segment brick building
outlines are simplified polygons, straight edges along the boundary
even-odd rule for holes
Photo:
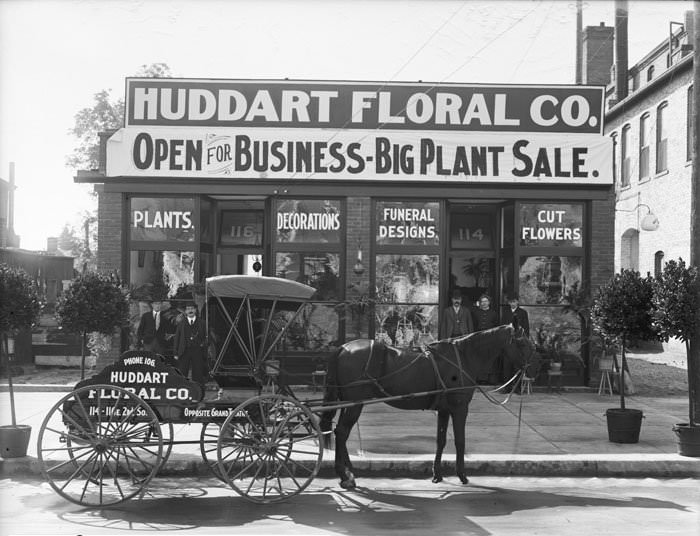
[[[688,262],[690,254],[690,201],[692,161],[692,90],[693,66],[692,41],[692,12],[688,11],[683,25],[675,24],[668,40],[663,41],[629,69],[626,76],[627,93],[622,99],[616,98],[614,81],[607,86],[606,134],[613,138],[615,150],[614,160],[616,203],[615,234],[615,269],[628,268],[651,274],[659,273],[665,260],[682,258]]]
[[[101,170],[79,173],[76,181],[97,183],[99,195],[98,265],[100,269],[118,270],[135,290],[164,286],[172,305],[182,289],[219,274],[261,274],[298,280],[318,289],[315,305],[284,343],[285,352],[306,368],[337,345],[359,337],[370,337],[399,346],[419,346],[437,338],[441,311],[456,288],[471,306],[485,292],[504,322],[506,293],[515,291],[529,312],[532,335],[549,336],[569,362],[567,383],[588,382],[588,356],[581,354],[579,322],[575,315],[562,313],[562,296],[578,287],[596,287],[613,275],[613,229],[612,144],[602,131],[603,88],[588,86],[485,86],[340,82],[242,81],[155,79],[128,79],[125,128],[103,137]],[[122,337],[122,349],[134,342]]]

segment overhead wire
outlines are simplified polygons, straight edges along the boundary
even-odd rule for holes
[[[470,56],[447,75],[437,82],[427,86],[424,93],[429,93],[435,90],[441,84],[453,76],[462,69],[482,52],[536,11],[541,4],[543,0],[538,0],[537,5],[516,20],[499,33],[494,36],[478,49],[474,54]],[[406,67],[417,55],[420,50],[424,49],[428,42],[432,40],[438,32],[448,24],[464,6],[468,2],[464,2],[462,6],[451,15],[428,39],[397,72],[394,77]],[[359,143],[363,141],[374,132],[380,131],[387,123],[385,122],[380,124],[369,132],[354,142]],[[352,119],[350,116],[346,122],[333,133],[333,135],[325,140],[327,142],[331,141],[340,134]],[[292,184],[292,182],[299,173],[295,171],[293,175],[284,181],[283,186]],[[305,180],[313,178],[317,173],[314,170],[301,180]],[[378,90],[385,88],[391,80],[379,86]],[[399,112],[399,114],[405,112],[406,105]]]

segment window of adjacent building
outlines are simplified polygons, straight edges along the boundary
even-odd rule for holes
[[[667,170],[667,128],[665,119],[665,115],[667,107],[667,103],[663,103],[657,108],[656,125],[656,174]]]
[[[655,276],[660,276],[663,270],[663,266],[664,252],[662,251],[656,251],[654,258],[654,272]]]
[[[647,69],[646,78],[647,82],[651,81],[653,79],[654,73],[654,66],[652,65]]]
[[[403,348],[420,346],[438,339],[439,286],[440,276],[439,234],[440,224],[440,202],[392,201],[376,201],[374,206],[376,250],[374,269],[376,296],[374,327],[375,339]],[[453,240],[465,242],[494,239],[491,230],[459,225],[463,227],[461,235],[457,228],[449,230]]]
[[[629,153],[629,148],[630,126],[626,125],[622,128],[620,144],[621,172],[620,183],[623,188],[630,185],[631,159]]]
[[[641,116],[639,126],[639,179],[641,180],[649,177],[649,161],[650,153],[649,140],[650,118],[650,114],[646,113]]]
[[[688,88],[687,102],[686,133],[687,146],[686,149],[686,156],[688,161],[692,160],[694,143],[693,124],[694,119],[693,108],[693,85]]]

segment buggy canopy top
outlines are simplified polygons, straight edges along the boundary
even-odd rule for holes
[[[306,301],[316,292],[314,288],[295,281],[275,277],[236,275],[222,275],[206,278],[206,285],[207,293],[219,297],[244,298],[242,297],[257,298],[280,299],[286,301]]]

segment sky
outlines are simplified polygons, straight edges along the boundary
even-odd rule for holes
[[[142,65],[166,63],[175,78],[347,80],[531,84],[567,84],[575,82],[575,0],[163,0],[0,0],[0,177],[9,181],[9,162],[15,162],[15,232],[21,236],[20,248],[45,250],[47,237],[58,236],[66,223],[79,228],[82,213],[95,206],[91,185],[74,184],[75,170],[66,166],[66,158],[78,144],[70,133],[77,111],[92,105],[94,94],[108,88],[114,100],[123,97],[125,77],[136,75]],[[693,9],[693,1],[629,0],[629,62],[631,66],[669,36],[669,21],[682,22],[684,12]],[[614,25],[614,1],[588,0],[583,3],[583,26]]]

